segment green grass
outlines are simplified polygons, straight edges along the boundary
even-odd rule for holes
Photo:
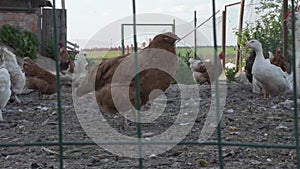
[[[96,63],[102,60],[108,59],[111,58],[121,55],[122,54],[118,51],[113,50],[103,51],[97,50],[99,51],[86,51],[88,63]],[[197,50],[198,55],[201,56],[213,56],[214,52],[214,48],[212,47],[198,47]],[[178,54],[185,55],[188,50],[190,50],[192,51],[191,56],[193,56],[193,48],[183,47],[179,47],[176,49],[177,53]],[[234,47],[226,47],[226,56],[231,55],[231,56],[236,54],[236,51]],[[218,54],[221,50],[221,49],[219,46],[218,50]]]
[[[111,50],[107,51],[86,51],[87,57],[87,58],[92,59],[99,59],[99,60],[112,58],[120,55],[119,51]]]
[[[98,50],[96,51],[85,51],[87,55],[87,60],[89,64],[96,63],[100,62],[98,61],[109,59],[120,55],[119,51],[112,50],[106,51]]]
[[[210,56],[214,54],[214,48],[212,47],[198,47],[197,50],[197,54],[201,56]],[[236,50],[235,47],[226,47],[226,55],[234,55],[236,54]],[[177,53],[181,53],[182,54],[186,53],[187,50],[192,50],[193,52],[194,48],[180,47],[176,49]],[[218,47],[218,54],[221,50],[221,47]]]

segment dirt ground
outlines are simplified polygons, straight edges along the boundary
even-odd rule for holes
[[[280,98],[272,97],[265,101],[261,95],[251,93],[251,86],[243,77],[236,82],[227,83],[227,92],[224,109],[221,117],[222,141],[234,143],[277,144],[295,145],[293,104],[286,103],[286,99],[292,100],[292,93]],[[40,142],[49,142],[58,141],[58,120],[56,94],[49,96],[40,96],[37,91],[33,91],[19,96],[23,104],[9,103],[3,111],[4,122],[0,122],[0,143]],[[269,169],[280,168],[296,168],[295,150],[291,149],[259,148],[246,146],[242,147],[233,145],[222,147],[223,152],[222,156],[225,168],[264,168]],[[218,147],[214,145],[190,145],[177,145],[162,154],[154,155],[143,160],[144,168],[178,169],[207,168],[219,168]],[[64,167],[70,169],[127,168],[125,169],[138,168],[139,159],[117,156],[96,145],[67,145],[63,147],[65,152]],[[25,168],[42,169],[59,168],[58,146],[34,146],[4,147],[0,146],[0,168],[25,169]],[[173,84],[166,93],[167,99],[167,106],[163,113],[153,122],[142,126],[142,136],[150,138],[164,132],[173,125],[185,125],[176,121],[181,102],[181,91],[178,85]],[[87,135],[80,123],[74,107],[72,96],[72,87],[64,83],[61,87],[62,92],[63,140],[67,142],[92,142],[91,138]],[[198,141],[201,130],[205,124],[211,104],[212,90],[209,85],[198,86],[197,90],[186,94],[191,97],[198,94],[199,107],[191,112],[196,113],[195,122],[184,138],[184,142],[193,141]],[[122,117],[118,114],[104,114],[105,120],[121,134],[136,137],[136,130],[132,124],[122,130]],[[215,131],[206,141],[217,141],[217,132]],[[193,104],[191,100],[190,105],[185,101],[187,107]],[[191,113],[186,110],[186,114]]]

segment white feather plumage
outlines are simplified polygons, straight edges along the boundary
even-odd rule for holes
[[[86,67],[88,64],[87,60],[86,59],[86,53],[82,51],[81,51],[76,55],[74,63],[75,64],[74,73],[81,73],[86,71],[87,70]]]
[[[75,65],[74,68],[73,80],[75,81],[79,79],[82,75],[86,73],[87,69],[86,66],[87,68],[88,63],[86,59],[86,53],[82,51],[81,51],[75,56],[74,65]]]
[[[292,91],[292,86],[289,80],[289,78],[287,74],[283,72],[281,68],[270,63],[269,59],[265,59],[263,55],[263,51],[262,46],[260,42],[256,40],[252,40],[248,42],[248,47],[252,48],[254,49],[256,53],[256,57],[252,68],[252,72],[253,76],[261,86],[264,92],[264,98],[266,99],[267,95],[278,96],[280,96],[288,92]]]
[[[22,93],[26,83],[26,78],[24,73],[21,68],[18,64],[16,59],[16,55],[3,46],[1,49],[1,55],[4,61],[4,66],[8,71],[10,75],[11,79],[11,86],[12,92],[17,93],[15,94],[20,94]]]
[[[0,121],[4,120],[3,119],[2,114],[2,110],[6,105],[8,101],[10,99],[11,93],[11,89],[10,91],[11,85],[10,76],[6,68],[0,68]]]

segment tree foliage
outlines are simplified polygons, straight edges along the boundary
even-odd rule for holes
[[[37,54],[39,42],[37,36],[32,32],[26,31],[19,28],[8,25],[3,25],[0,29],[0,42],[1,42],[15,49],[16,55],[22,57],[29,57],[33,59],[35,59]]]
[[[255,39],[261,42],[263,47],[265,57],[268,56],[268,51],[274,52],[275,51],[277,47],[281,47],[283,42],[282,39],[283,35],[282,20],[282,1],[280,0],[261,0],[259,5],[255,8],[255,13],[259,16],[258,19],[251,23],[250,22],[246,22],[245,26],[240,35],[236,30],[236,35],[240,37],[238,42],[241,47],[245,46],[249,40],[254,39]],[[247,52],[242,52],[245,53]]]

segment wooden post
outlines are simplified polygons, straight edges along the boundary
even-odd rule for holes
[[[67,45],[67,23],[66,25],[67,21],[67,16],[66,9],[57,9],[58,15],[58,17],[61,19],[58,19],[58,23],[59,39],[59,42],[60,40],[63,44],[65,48]]]
[[[240,35],[242,31],[243,19],[244,10],[244,6],[245,0],[241,0],[240,14],[239,23],[239,27],[238,34]],[[236,59],[236,72],[239,71],[239,67],[240,53],[240,46],[237,42],[237,46]],[[240,38],[238,35],[238,43]]]
[[[282,14],[283,18],[282,20],[283,22],[283,47],[282,45],[283,49],[283,53],[282,53],[284,57],[285,57],[287,61],[289,61],[288,52],[288,29],[287,22],[284,22],[284,17],[285,15],[288,11],[288,0],[283,0],[283,4],[282,6],[283,12],[283,16]],[[286,71],[290,72],[290,64],[288,64],[288,70]]]
[[[223,55],[222,62],[224,70],[225,68],[226,49],[226,23],[227,11],[227,7],[228,7],[240,4],[242,2],[235,2],[237,3],[233,3],[226,5],[225,4],[225,8],[223,12],[222,13],[222,50],[221,54]]]
[[[64,9],[65,9],[65,0],[61,0],[61,8]]]
[[[60,15],[62,19],[58,26],[59,34],[59,39],[63,44],[66,48],[67,44],[67,24],[66,26],[67,19],[67,15],[65,7],[65,0],[61,0],[61,8],[60,12],[61,11]]]
[[[194,32],[194,59],[196,59],[197,55],[197,28],[196,30],[197,24],[197,11],[194,11],[194,29],[195,27]]]
[[[39,42],[42,42],[42,38],[43,40],[42,35],[42,8],[38,8],[38,38]],[[43,53],[43,45],[46,45],[41,43],[39,46],[39,52],[42,53]]]
[[[226,56],[226,6],[225,9],[222,13],[222,52],[224,55],[225,56]],[[223,68],[225,68],[225,57],[222,59]]]

